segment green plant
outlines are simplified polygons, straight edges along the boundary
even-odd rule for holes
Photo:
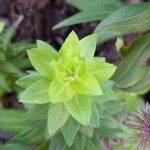
[[[26,59],[26,54],[25,49],[33,47],[33,44],[31,44],[27,42],[21,42],[15,43],[17,42],[12,42],[12,38],[14,34],[16,29],[15,28],[11,28],[3,31],[0,35],[0,96],[8,92],[10,92],[16,89],[16,85],[14,83],[17,79],[25,75],[24,70],[29,68],[31,66],[27,58]],[[4,26],[3,27],[4,29]]]
[[[138,96],[149,90],[149,82],[142,77],[148,77],[149,68],[148,66],[142,67],[150,56],[149,46],[150,42],[148,33],[136,39],[135,41],[128,49],[123,60],[117,68],[113,65],[105,62],[105,58],[92,57],[94,56],[97,39],[95,35],[91,35],[79,40],[77,36],[74,32],[71,32],[58,52],[48,44],[39,40],[37,42],[37,48],[32,48],[27,51],[30,60],[36,71],[29,71],[30,74],[16,81],[16,83],[25,89],[20,98],[20,102],[23,102],[27,112],[18,112],[10,111],[10,113],[4,109],[0,111],[1,120],[0,130],[9,132],[16,135],[6,144],[1,146],[2,148],[9,149],[11,145],[14,149],[24,148],[30,150],[32,145],[36,145],[36,149],[41,150],[103,150],[103,146],[99,141],[107,138],[112,145],[115,149],[124,148],[123,145],[119,145],[113,141],[119,137],[129,137],[130,135],[128,128],[121,124],[120,120],[129,112],[135,111],[137,107],[144,105],[140,97]],[[129,148],[133,147],[132,143],[127,145]],[[9,118],[15,118],[12,120]]]
[[[75,137],[79,135],[79,131],[89,135],[91,137],[93,134],[93,127],[99,127],[99,118],[100,118],[96,102],[100,105],[105,101],[109,99],[108,95],[115,99],[115,95],[111,88],[107,82],[108,80],[114,72],[116,68],[114,65],[106,63],[104,59],[102,58],[93,57],[95,52],[96,43],[97,39],[96,39],[95,35],[88,36],[79,41],[77,35],[73,32],[71,32],[58,53],[49,45],[42,41],[38,40],[37,43],[38,48],[28,50],[28,55],[31,62],[34,67],[38,73],[33,73],[17,81],[17,84],[25,88],[26,89],[23,93],[20,99],[20,102],[32,104],[32,108],[27,112],[28,116],[33,116],[34,119],[47,119],[47,123],[46,135],[51,138],[59,135],[60,130],[63,136],[66,143],[69,147],[73,144]],[[39,115],[35,114],[38,110]],[[88,131],[89,128],[92,131]],[[92,138],[98,138],[95,136]]]
[[[14,28],[6,30],[4,28],[5,24],[0,21],[0,96],[14,90],[16,91],[17,87],[14,82],[24,89],[19,95],[20,99],[19,101],[23,103],[25,110],[5,109],[0,100],[0,132],[8,133],[11,137],[5,144],[0,143],[1,150],[77,150],[125,150],[127,149],[132,150],[136,149],[143,150],[149,149],[150,122],[149,115],[150,106],[143,101],[143,95],[150,91],[150,69],[149,65],[150,51],[150,3],[129,4],[125,4],[118,0],[66,0],[66,2],[79,9],[79,13],[57,24],[54,29],[79,23],[94,21],[101,21],[97,26],[93,34],[84,38],[79,40],[75,32],[71,32],[58,52],[50,45],[41,40],[37,40],[37,48],[32,48],[34,45],[26,42],[13,42]],[[104,58],[98,57],[94,57],[96,45],[115,37],[117,37],[116,47],[122,59],[121,63],[117,66],[106,62]],[[128,33],[137,31],[141,32],[131,45],[127,47],[124,43],[123,35]],[[24,72],[28,69],[31,69],[30,61],[35,70]],[[136,110],[142,106],[143,108],[139,112]],[[26,48],[27,52],[30,62],[26,56]],[[130,141],[134,136],[135,140]],[[126,121],[123,119],[127,115]]]

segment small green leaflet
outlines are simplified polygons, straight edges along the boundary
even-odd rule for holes
[[[65,102],[65,105],[67,109],[72,116],[74,118],[80,123],[84,125],[88,125],[90,123],[91,113],[91,102],[88,96],[84,95],[75,95],[73,99],[67,102]]]
[[[48,128],[48,131],[50,136],[54,135],[59,129],[63,127],[64,123],[65,124],[69,117],[69,114],[67,110],[66,109],[64,104],[51,104],[49,105],[48,120],[47,124]]]
[[[85,60],[88,61],[92,60],[94,56],[96,48],[97,38],[97,36],[93,34],[93,35],[88,36],[84,38],[81,40],[80,39],[81,52],[81,56],[84,57]]]
[[[20,102],[27,103],[40,104],[49,103],[50,101],[48,94],[48,90],[50,82],[48,80],[44,79],[43,79],[41,80],[40,80],[30,85],[24,92],[20,99]]]
[[[64,138],[66,142],[69,147],[73,144],[74,140],[79,128],[79,123],[71,117],[70,117],[62,129],[62,133]]]
[[[57,55],[54,55],[53,51],[48,50],[50,49],[33,48],[33,49],[28,50],[28,55],[31,62],[35,69],[42,75],[50,79],[53,77],[53,69],[50,65],[50,63],[53,59],[57,59]]]

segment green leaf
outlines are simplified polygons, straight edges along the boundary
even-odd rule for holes
[[[0,34],[2,32],[5,26],[5,23],[2,21],[0,21]]]
[[[142,67],[142,66],[150,56],[150,35],[149,33],[145,35],[138,38],[132,45],[129,49],[130,49],[128,53],[125,58],[117,68],[115,73],[112,77],[112,80],[114,80],[117,86],[121,88],[126,88],[136,83],[137,81],[138,75],[140,74]]]
[[[68,76],[67,67],[60,61],[52,61],[50,64],[53,69],[54,73],[55,73],[55,77],[59,83],[60,82],[62,84],[64,84],[64,79],[65,81],[67,74]]]
[[[54,30],[57,29],[67,26],[68,26],[81,23],[95,21],[99,21],[106,17],[108,15],[115,10],[115,8],[109,5],[110,6],[106,5],[100,8],[98,7],[95,7],[91,12],[91,9],[78,13],[62,21],[53,27]]]
[[[85,135],[91,138],[93,136],[94,132],[93,128],[88,126],[80,126],[80,132]]]
[[[2,63],[2,65],[1,69],[5,72],[10,74],[13,73],[11,74],[16,74],[21,73],[21,71],[16,65],[11,62],[7,61],[8,62]]]
[[[60,84],[57,80],[56,81],[52,81],[50,84],[48,92],[49,98],[52,103],[57,103],[64,102],[70,100],[73,96],[73,91],[72,91],[70,86],[69,83]]]
[[[39,104],[41,105],[37,104],[35,105],[33,105],[27,112],[26,114],[25,112],[25,117],[27,117],[29,119],[36,120],[43,119],[47,119],[48,112],[49,106],[50,105],[44,104]]]
[[[81,10],[88,10],[89,9],[94,10],[91,8],[95,8],[97,6],[101,6],[111,4],[115,6],[118,6],[122,3],[118,0],[104,0],[106,1],[100,0],[92,0],[94,1],[88,0],[81,0],[83,1],[79,0],[66,0],[66,2],[70,4],[75,7],[76,7]]]
[[[26,128],[28,127],[27,124],[27,120],[23,117],[24,113],[23,111],[12,109],[0,109],[0,132],[5,132],[12,133],[12,134],[20,132]]]
[[[69,101],[65,102],[65,105],[67,109],[74,119],[78,121],[80,123],[84,125],[88,125],[90,123],[91,113],[91,102],[89,97],[84,95],[76,95]]]
[[[42,143],[37,147],[37,150],[47,150],[48,149],[50,144],[49,145],[49,141],[46,141]]]
[[[6,53],[2,51],[0,51],[0,61],[3,62],[6,60]]]
[[[17,143],[10,143],[8,144],[0,145],[0,149],[3,150],[32,150],[32,148],[27,145],[25,145]]]
[[[50,136],[54,135],[62,126],[63,128],[64,123],[65,124],[69,117],[69,114],[64,105],[65,104],[61,104],[61,103],[59,104],[50,104],[49,108],[48,117],[48,122],[47,127],[48,125],[48,131]]]
[[[137,108],[139,108],[144,105],[144,102],[142,98],[134,93],[129,93],[121,91],[117,91],[117,95],[119,100],[120,100],[120,102],[117,102],[116,102],[116,107],[117,105],[117,104],[118,103],[119,106],[119,103],[120,103],[120,112],[124,112],[122,111],[123,109],[123,107],[121,107],[121,103],[125,103],[123,104],[122,104],[128,113],[129,112],[136,112],[137,110]],[[114,108],[115,111],[118,110]],[[111,104],[112,106],[113,108],[113,104]],[[110,105],[109,103],[108,105]]]
[[[103,95],[97,96],[92,96],[92,100],[101,104],[105,103],[104,102],[117,99],[116,93],[110,88],[113,88],[109,86],[109,82],[105,82],[101,84],[101,88],[102,88]]]
[[[77,93],[89,95],[102,95],[102,91],[101,89],[98,81],[93,75],[89,74],[85,74],[83,77],[78,79],[71,82],[70,82],[72,89],[76,91]]]
[[[52,138],[50,143],[49,150],[67,150],[65,149],[66,145],[64,141],[62,136],[59,134],[55,136],[53,137],[55,138]],[[47,150],[47,149],[46,148],[46,150]]]
[[[25,90],[27,88],[32,84],[37,81],[41,80],[43,77],[39,74],[33,73],[35,74],[31,74],[24,77],[16,81],[16,84],[19,85],[19,86],[24,88]]]
[[[150,68],[146,73],[146,74],[141,77],[143,78],[134,84],[126,88],[122,88],[123,91],[130,92],[136,92],[140,93],[142,91],[148,91],[150,88]]]
[[[96,131],[97,135],[99,135],[99,138],[106,139],[115,139],[117,134],[117,133],[122,132],[122,131],[120,127],[119,122],[117,121],[109,115],[107,114],[106,109],[103,114],[101,112],[101,116],[100,118],[101,122],[100,126]]]
[[[103,148],[100,142],[99,137],[95,136],[91,139],[89,138],[86,139],[86,146],[87,150],[103,150]]]
[[[91,127],[98,128],[100,124],[99,116],[99,112],[96,106],[96,104],[92,103],[92,111],[91,118],[89,126]]]
[[[68,61],[66,60],[64,59],[72,59],[74,57],[79,57],[80,55],[80,43],[78,37],[74,31],[72,31],[66,39],[61,48],[59,52],[60,58],[62,58],[63,61]]]
[[[16,28],[14,27],[12,27],[8,29],[3,33],[2,38],[3,36],[2,41],[3,47],[5,51],[9,51],[7,50],[9,49],[11,45],[11,41],[13,36],[16,32]]]
[[[1,88],[6,91],[10,92],[11,90],[7,83],[7,82],[6,78],[4,74],[0,73],[0,88]]]
[[[50,79],[52,79],[53,75],[53,69],[50,65],[50,62],[57,59],[57,54],[52,51],[54,50],[44,49],[38,48],[35,48],[28,50],[28,55],[31,62],[35,69],[42,75]]]
[[[50,51],[51,51],[52,58],[53,56],[54,58],[57,57],[57,52],[52,46],[45,42],[41,40],[37,40],[37,46],[40,50],[40,47],[42,49],[46,49]]]
[[[99,24],[95,30],[95,32],[96,34],[97,32],[99,44],[107,40],[116,36],[120,36],[127,33],[139,31],[145,31],[150,29],[150,25],[149,27],[150,21],[150,16],[149,18],[150,10],[150,4],[148,3],[143,3],[139,4],[133,4],[124,6],[114,12],[107,17]]]
[[[36,82],[30,85],[24,92],[21,98],[20,97],[20,102],[26,103],[30,103],[39,104],[49,103],[50,101],[48,94],[48,90],[50,82],[48,80],[44,79],[41,80]]]
[[[87,63],[87,72],[91,73],[95,76],[96,76],[99,81],[104,81],[109,79],[113,74],[115,72],[116,66],[105,62],[103,60],[97,59],[92,60],[94,61],[88,62]]]
[[[80,133],[79,131],[78,133],[73,144],[73,146],[68,150],[84,150],[85,149],[85,145],[86,137],[85,135]]]
[[[73,144],[74,140],[79,128],[79,123],[71,117],[70,117],[62,129],[63,136],[66,142],[69,147]]]
[[[84,57],[85,60],[87,61],[92,60],[95,53],[96,47],[97,39],[96,35],[93,34],[93,35],[88,36],[84,38],[80,41],[81,51],[81,56]]]
[[[12,137],[11,142],[16,143],[16,142],[20,143],[24,143],[32,145],[34,145],[38,143],[42,143],[45,142],[44,136],[43,132],[44,134],[44,129],[46,128],[42,127],[42,125],[43,121],[42,123],[40,122],[41,123],[37,126],[36,124],[36,127],[33,123],[31,127],[31,124],[28,124],[28,127],[21,130],[17,135],[13,136],[13,139]],[[45,121],[44,124],[45,126]]]
[[[113,101],[109,101],[105,102],[102,106],[104,110],[105,108],[105,111],[109,113],[109,114],[113,116],[119,114],[120,116],[123,112],[124,113],[125,107],[125,105],[123,101],[119,100],[115,100]],[[122,114],[124,115],[126,114]]]
[[[101,20],[104,18],[119,7],[121,6],[121,2],[120,2],[116,0],[104,0],[106,1],[98,0],[91,1],[89,0],[67,0],[68,3],[80,9],[81,11],[81,12],[72,16],[68,18],[63,21],[62,21],[53,27],[53,29],[57,29],[66,26],[74,25],[75,24],[87,22]]]

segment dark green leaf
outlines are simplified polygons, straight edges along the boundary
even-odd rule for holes
[[[48,117],[48,122],[47,127],[48,125],[48,131],[50,136],[54,135],[59,129],[63,127],[64,123],[65,124],[69,117],[69,114],[64,105],[65,104],[60,103],[58,104],[50,104],[49,108]]]
[[[116,71],[112,78],[116,83],[117,86],[121,88],[125,88],[130,86],[137,82],[138,75],[140,74],[142,66],[150,56],[150,34],[147,34],[139,38],[134,42],[130,48],[130,49],[127,56],[126,56],[122,62],[118,67],[116,70]]]
[[[94,137],[90,139],[91,138],[87,138],[86,140],[86,144],[87,150],[103,150],[103,148],[100,142],[100,139],[98,137],[94,136]]]
[[[13,133],[17,133],[21,131],[27,127],[28,127],[27,124],[27,120],[23,117],[24,113],[23,111],[15,110],[14,109],[10,110],[4,109],[0,109],[0,131]]]
[[[90,122],[89,126],[92,127],[98,128],[100,124],[99,116],[99,112],[95,103],[92,103],[92,113]]]
[[[47,119],[48,112],[49,106],[50,105],[44,104],[38,104],[40,105],[36,104],[38,105],[33,105],[27,112],[25,115],[25,117],[27,117],[29,119],[36,120],[43,119]]]
[[[92,137],[94,133],[94,129],[92,127],[88,126],[80,126],[80,129],[79,129],[81,133],[91,138]]]
[[[71,117],[70,117],[68,121],[66,123],[62,129],[63,136],[66,142],[69,147],[73,144],[75,137],[79,128],[79,123]]]
[[[14,144],[8,144],[0,145],[0,150],[32,150],[32,148],[26,145],[16,143]]]
[[[139,31],[145,31],[150,29],[150,25],[149,27],[150,21],[150,15],[149,17],[150,11],[150,4],[148,3],[142,3],[140,4],[133,4],[122,7],[111,14],[107,17],[99,24],[95,30],[95,32],[96,34],[97,32],[99,44],[100,43],[116,36],[119,36],[127,33]]]

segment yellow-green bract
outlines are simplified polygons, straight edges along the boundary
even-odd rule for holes
[[[35,48],[28,50],[28,55],[31,62],[37,73],[33,73],[17,81],[18,84],[22,86],[26,89],[20,99],[21,102],[26,103],[39,104],[43,104],[47,103],[49,105],[48,120],[48,130],[50,135],[52,135],[59,129],[63,126],[68,119],[70,115],[76,120],[80,123],[87,126],[90,122],[92,110],[91,101],[92,101],[91,97],[94,96],[102,95],[103,93],[101,86],[102,83],[110,78],[114,72],[116,67],[114,65],[107,63],[101,58],[94,57],[97,39],[95,35],[91,35],[79,40],[75,32],[71,32],[65,41],[61,48],[59,52],[58,52],[52,47],[48,44],[42,41],[38,40],[37,43],[38,48]]]

